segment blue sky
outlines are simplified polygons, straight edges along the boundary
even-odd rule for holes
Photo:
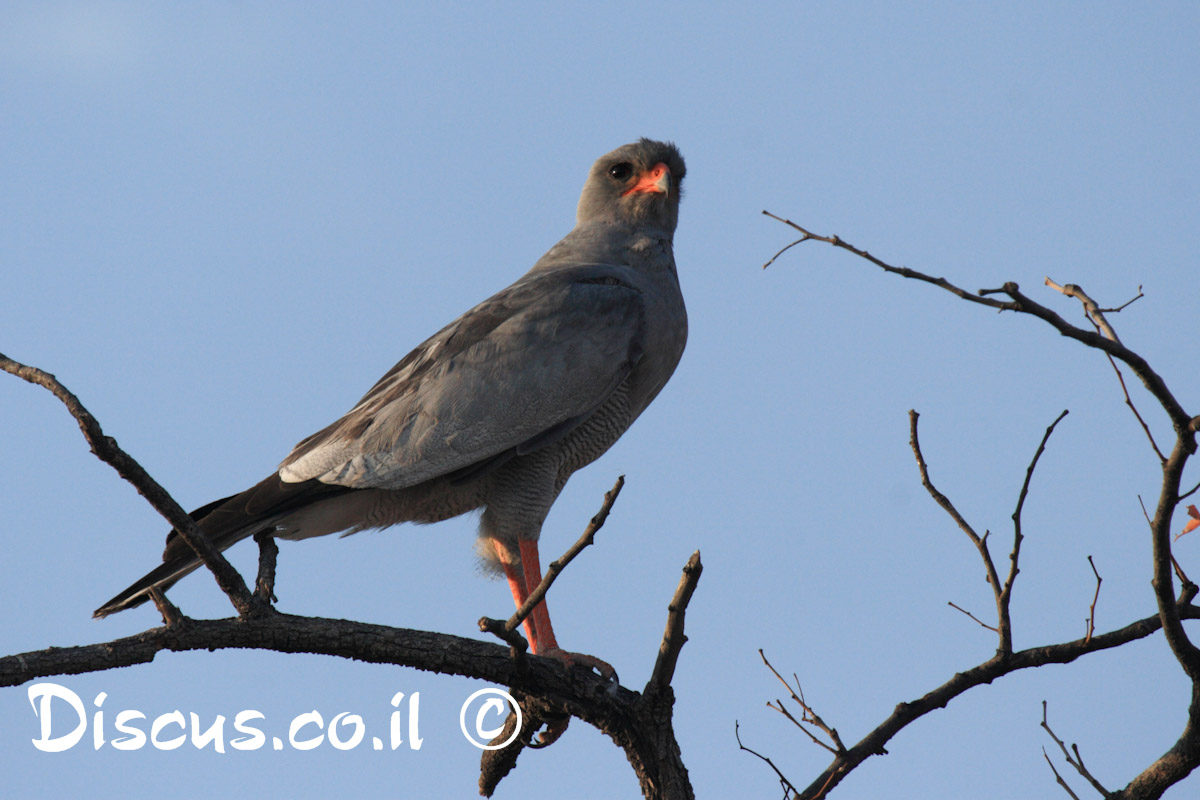
[[[1149,545],[1137,496],[1154,497],[1158,467],[1106,361],[1030,319],[991,313],[814,243],[793,250],[764,273],[759,266],[792,237],[763,208],[973,290],[1016,280],[1028,294],[1077,321],[1079,308],[1041,286],[1044,276],[1080,284],[1105,305],[1147,295],[1113,320],[1125,343],[1149,358],[1192,414],[1196,393],[1194,301],[1200,208],[1200,14],[1193,5],[979,3],[547,4],[120,4],[8,3],[0,13],[0,264],[0,352],[54,372],[185,506],[193,507],[261,480],[297,441],[343,413],[395,360],[457,314],[515,279],[571,227],[579,189],[594,158],[641,135],[675,140],[690,167],[675,249],[692,327],[688,350],[671,384],[615,448],[572,480],[548,519],[541,547],[549,559],[573,542],[619,473],[629,481],[605,530],[550,592],[560,642],[611,660],[631,688],[647,679],[680,567],[699,548],[705,564],[675,682],[679,739],[699,797],[776,796],[774,775],[736,747],[732,729],[804,785],[828,760],[765,704],[780,692],[756,654],[762,647],[850,743],[891,712],[995,651],[992,635],[946,605],[950,600],[987,619],[992,604],[974,548],[922,491],[908,445],[907,409],[918,409],[932,478],[1007,559],[1011,509],[1044,427],[1069,407],[1033,479],[1013,611],[1018,648],[1080,637],[1094,587],[1088,554],[1104,576],[1096,624],[1105,631],[1151,613]],[[395,692],[420,692],[423,749],[225,752],[92,749],[41,754],[25,687],[0,692],[0,763],[13,793],[102,798],[280,788],[292,797],[328,796],[352,783],[374,797],[474,796],[479,753],[458,732],[458,708],[479,683],[313,656],[220,652],[160,655],[152,665],[56,681],[109,712],[226,714],[256,708],[272,721],[351,710],[382,726]],[[1132,646],[983,686],[913,725],[839,787],[836,798],[1056,795],[1042,755],[1041,704],[1110,789],[1120,787],[1177,738],[1189,689],[1159,636]],[[108,640],[158,623],[147,608],[95,623],[91,610],[157,562],[166,526],[135,492],[89,454],[73,422],[51,396],[12,378],[0,381],[4,653]],[[477,575],[470,517],[447,523],[283,545],[278,590],[282,610],[475,636],[475,619],[510,613],[507,587]],[[578,721],[555,747],[525,756],[498,796],[545,795],[552,781],[571,797],[636,797],[638,787],[619,749]],[[230,606],[203,574],[171,592],[187,614],[223,617]],[[1133,397],[1160,438],[1170,426],[1138,386]],[[1181,540],[1177,557],[1195,578],[1200,541]],[[245,544],[230,554],[243,567],[255,557]],[[1195,776],[1167,796],[1195,795]]]

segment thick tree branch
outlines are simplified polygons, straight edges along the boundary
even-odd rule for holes
[[[16,686],[38,678],[101,671],[151,662],[159,652],[228,649],[262,649],[285,653],[314,653],[474,678],[525,692],[559,713],[570,714],[598,728],[626,751],[648,798],[667,800],[693,797],[671,724],[672,693],[669,687],[652,699],[581,669],[570,670],[556,659],[528,656],[521,667],[503,646],[451,635],[343,620],[299,617],[278,612],[247,617],[212,620],[189,620],[112,641],[76,647],[56,648],[0,657],[0,686]]]

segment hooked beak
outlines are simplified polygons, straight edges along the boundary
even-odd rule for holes
[[[622,193],[622,197],[637,193],[656,193],[670,195],[671,179],[671,172],[665,163],[659,162],[648,170],[640,174],[636,184]]]

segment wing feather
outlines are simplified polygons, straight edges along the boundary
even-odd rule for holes
[[[287,482],[310,480],[356,488],[404,488],[438,476],[473,474],[476,466],[542,447],[564,436],[602,404],[630,372],[643,350],[645,310],[641,292],[620,277],[620,267],[586,266],[533,273],[467,312],[407,355],[375,385],[349,413],[325,429],[302,441],[281,465],[279,475]]]

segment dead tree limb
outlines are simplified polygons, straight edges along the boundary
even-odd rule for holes
[[[802,236],[778,252],[764,267],[794,246],[810,241],[823,242],[851,253],[890,273],[936,286],[970,303],[1035,317],[1068,338],[1105,354],[1113,363],[1122,362],[1134,373],[1160,406],[1174,429],[1174,444],[1165,456],[1151,435],[1150,440],[1162,463],[1159,496],[1152,516],[1147,512],[1153,568],[1152,585],[1157,613],[1125,628],[1071,642],[1016,652],[1011,652],[1011,622],[1005,614],[1019,555],[1021,500],[1014,515],[1015,537],[1008,582],[1002,588],[987,548],[986,535],[980,537],[944,496],[933,488],[916,440],[916,415],[911,416],[912,441],[923,483],[937,501],[974,542],[984,560],[997,602],[1001,645],[995,658],[962,673],[913,703],[901,703],[886,720],[834,762],[797,797],[820,798],[868,756],[882,752],[887,740],[924,713],[942,706],[966,690],[1022,668],[1069,661],[1099,647],[1120,646],[1135,629],[1146,634],[1161,627],[1171,652],[1191,683],[1186,723],[1175,744],[1140,773],[1123,789],[1108,794],[1113,798],[1156,798],[1200,765],[1200,649],[1190,640],[1181,620],[1196,618],[1196,587],[1183,576],[1171,552],[1171,524],[1182,497],[1180,486],[1183,469],[1196,450],[1200,418],[1188,413],[1146,359],[1123,344],[1103,314],[1125,308],[1103,309],[1078,286],[1047,282],[1063,294],[1080,299],[1094,331],[1071,324],[1056,312],[1025,295],[1016,282],[1005,282],[1001,287],[970,292],[946,280],[905,267],[897,267],[835,236],[818,235],[791,221],[766,211],[762,212],[799,232]],[[1150,431],[1138,410],[1127,401],[1148,436]],[[1120,370],[1116,369],[1124,393],[1129,397]],[[1182,585],[1177,592],[1173,578],[1179,573]],[[1037,458],[1036,454],[1027,473],[1026,487]]]

